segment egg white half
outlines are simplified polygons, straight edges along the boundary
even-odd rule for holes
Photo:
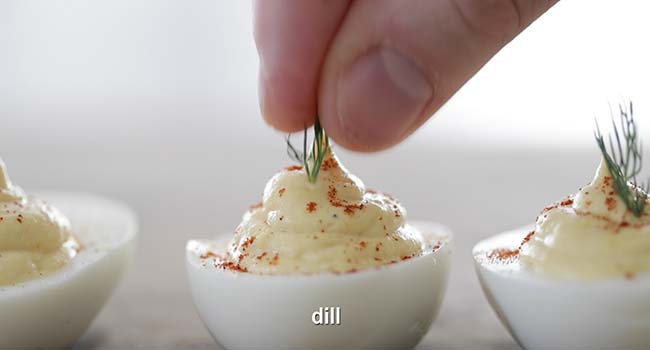
[[[647,349],[650,339],[650,274],[640,274],[630,279],[622,277],[599,280],[564,280],[548,277],[522,267],[517,260],[507,263],[486,259],[486,254],[497,249],[516,249],[532,227],[528,226],[500,234],[479,242],[474,248],[473,252],[477,274],[487,299],[501,321],[516,341],[525,349]]]
[[[397,263],[340,275],[328,273],[297,275],[259,275],[229,271],[210,265],[209,259],[200,259],[206,248],[224,250],[229,234],[214,241],[198,240],[188,241],[186,266],[192,293],[199,314],[216,341],[227,349],[277,348],[290,349],[326,349],[347,348],[370,349],[406,349],[414,347],[428,331],[440,308],[446,287],[452,249],[452,237],[447,229],[437,224],[421,222],[414,224],[430,242],[441,242],[440,248],[427,254]],[[312,313],[322,307],[341,307],[341,325],[314,325],[311,319]]]
[[[124,204],[92,195],[57,192],[41,192],[36,195],[56,207],[70,219],[73,233],[78,239],[82,247],[78,254],[62,269],[50,275],[16,285],[0,287],[0,349],[45,348],[58,348],[68,346],[81,336],[88,328],[122,277],[134,252],[137,227],[136,214]]]

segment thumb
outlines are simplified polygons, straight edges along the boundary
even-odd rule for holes
[[[419,0],[402,1],[382,0],[356,0],[352,5],[331,45],[322,70],[319,89],[319,118],[330,136],[344,147],[359,151],[374,151],[387,148],[403,140],[421,125],[499,50],[556,2],[545,0],[449,0],[441,1]]]

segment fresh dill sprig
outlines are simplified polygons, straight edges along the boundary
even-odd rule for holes
[[[286,140],[287,146],[287,153],[289,157],[303,166],[310,182],[315,183],[322,164],[330,149],[328,137],[317,118],[313,128],[314,135],[310,152],[308,154],[308,128],[304,128],[303,148],[302,152],[298,151],[290,142],[290,136],[287,136]]]
[[[641,141],[638,136],[637,126],[633,116],[633,105],[631,101],[627,108],[623,105],[619,105],[619,118],[617,126],[616,118],[612,115],[613,134],[608,135],[609,150],[607,149],[604,138],[596,120],[596,130],[594,134],[596,141],[612,177],[613,184],[617,193],[622,199],[627,207],[636,217],[640,217],[643,213],[648,196],[649,182],[640,185],[636,180],[642,169],[642,159],[643,153]]]

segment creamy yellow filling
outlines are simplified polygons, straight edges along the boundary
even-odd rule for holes
[[[58,211],[44,202],[26,195],[22,189],[12,184],[8,177],[4,163],[0,159],[0,286],[14,284],[37,278],[51,273],[63,267],[76,255],[79,245],[71,234],[69,221]]]
[[[366,190],[362,182],[343,168],[334,155],[330,154],[324,163],[316,183],[310,183],[304,171],[298,167],[290,167],[273,176],[266,185],[262,202],[246,213],[230,244],[227,265],[241,271],[265,274],[315,273],[322,272],[343,273],[401,261],[421,254],[424,248],[424,240],[417,230],[405,224],[406,211],[397,200],[385,194]]]
[[[612,179],[606,165],[601,162],[593,181],[575,194],[545,209],[537,220],[534,232],[520,248],[520,261],[525,266],[553,277],[568,279],[599,279],[611,277],[633,277],[638,273],[650,271],[650,206],[646,205],[643,215],[637,218],[628,209],[613,187]]]

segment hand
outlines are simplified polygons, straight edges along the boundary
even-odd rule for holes
[[[331,138],[344,147],[359,151],[375,151],[387,148],[403,140],[420,126],[499,50],[554,4],[555,0],[257,0],[254,5],[255,38],[260,57],[260,101],[263,117],[275,128],[288,132],[298,131],[313,123],[317,115]]]

